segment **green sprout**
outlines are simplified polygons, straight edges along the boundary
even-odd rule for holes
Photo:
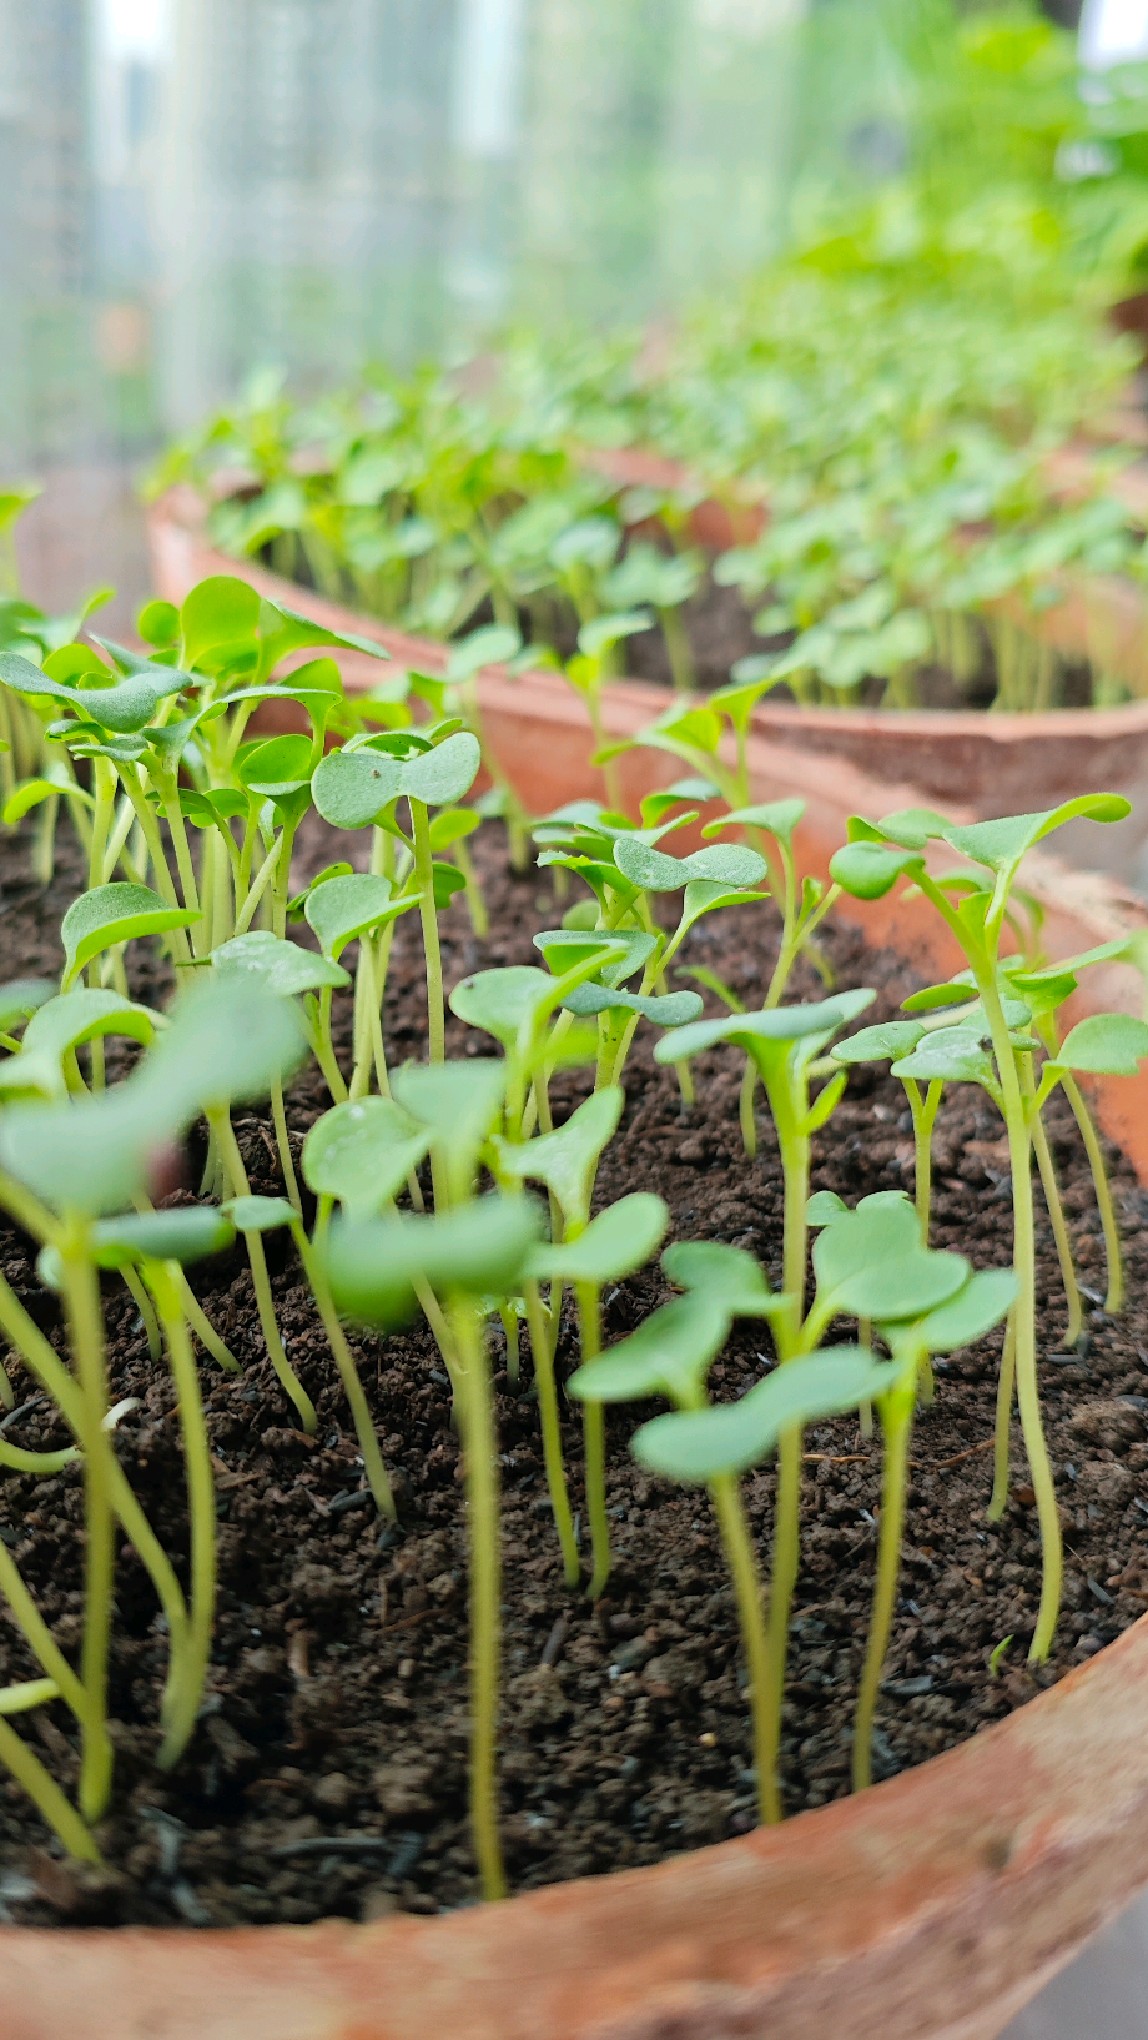
[[[1030,1077],[1030,1058],[1039,1045],[1036,1036],[1016,1038],[1002,992],[1001,946],[1011,894],[1027,852],[1064,824],[1078,818],[1114,823],[1130,811],[1122,796],[1083,796],[1046,812],[958,826],[927,810],[909,810],[873,824],[856,818],[850,825],[850,841],[831,861],[831,875],[843,889],[864,900],[884,897],[903,874],[931,901],[965,957],[987,1026],[988,1049],[982,1048],[977,1029],[966,1035],[968,1063],[982,1069],[990,1055],[1008,1139],[1012,1188],[1015,1268],[1018,1286],[998,1408],[998,1467],[1000,1434],[1007,1429],[1014,1369],[1024,1442],[1037,1503],[1042,1549],[1042,1590],[1029,1657],[1038,1662],[1048,1657],[1057,1625],[1063,1564],[1061,1531],[1052,1470],[1043,1433],[1037,1376],[1034,1212],[1031,1173],[1033,1130],[1043,1099]],[[988,881],[971,891],[929,873],[924,851],[937,838],[988,874]],[[919,1049],[908,1062],[909,1075],[936,1074],[935,1065],[922,1066]],[[1127,1043],[1121,1040],[1122,1056],[1111,1063],[1114,1074],[1128,1067]],[[1073,1074],[1071,1056],[1064,1066]]]

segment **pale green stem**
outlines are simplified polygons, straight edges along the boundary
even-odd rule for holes
[[[1118,1225],[1110,1184],[1100,1141],[1086,1101],[1074,1076],[1066,1071],[1060,1080],[1082,1136],[1090,1165],[1105,1242],[1107,1260],[1108,1288],[1105,1307],[1110,1314],[1117,1314],[1124,1306],[1124,1266]]]
[[[879,1526],[877,1565],[869,1636],[859,1692],[853,1740],[853,1786],[856,1792],[866,1788],[872,1781],[872,1743],[877,1703],[895,1610],[903,1534],[908,1475],[908,1455],[915,1395],[915,1379],[907,1394],[894,1390],[880,1405],[885,1444],[885,1457]]]
[[[272,1116],[286,1193],[297,1213],[302,1211],[302,1201],[293,1159],[285,1111],[282,1082],[277,1079],[272,1086],[271,1095]]]
[[[481,1326],[472,1303],[461,1299],[452,1307],[451,1320],[455,1349],[459,1357],[462,1392],[459,1406],[463,1429],[465,1482],[471,1547],[470,1578],[470,1665],[471,1705],[470,1819],[483,1896],[489,1901],[505,1896],[506,1886],[498,1828],[496,1760],[499,1685],[501,1577],[497,1447],[488,1368]]]
[[[157,1760],[165,1770],[175,1764],[190,1740],[201,1705],[210,1656],[216,1593],[216,1530],[214,1488],[210,1448],[196,1366],[182,1302],[187,1289],[179,1265],[154,1263],[148,1268],[148,1279],[160,1313],[176,1395],[185,1464],[190,1550],[190,1585],[185,1646],[174,1660],[164,1707],[164,1740]]]
[[[526,1281],[523,1290],[533,1358],[547,1482],[567,1585],[577,1585],[580,1573],[580,1564],[563,1458],[559,1407],[550,1331],[537,1282]]]
[[[244,1236],[266,1350],[276,1375],[308,1434],[314,1434],[318,1425],[317,1413],[311,1400],[287,1358],[277,1321],[262,1239],[258,1232],[248,1231]],[[208,1117],[226,1175],[230,1179],[232,1196],[250,1196],[250,1187],[228,1111],[224,1108],[209,1110]]]
[[[1083,1307],[1075,1267],[1071,1242],[1057,1183],[1053,1161],[1040,1112],[1031,1113],[1031,1133],[1045,1200],[1053,1232],[1068,1312],[1064,1337],[1066,1349],[1074,1348],[1083,1330]],[[1026,1071],[1025,1094],[1031,1100],[1033,1093],[1031,1071]]]
[[[100,1428],[98,1445],[114,1507],[124,1531],[154,1584],[175,1650],[186,1629],[186,1608],[176,1575],[116,1459],[106,1432]],[[0,1329],[43,1389],[54,1402],[82,1447],[87,1445],[85,1405],[79,1386],[2,1277],[0,1277]],[[5,1202],[11,1186],[4,1184]]]
[[[1015,1335],[1013,1317],[1011,1311],[1006,1326],[997,1389],[994,1447],[994,1482],[987,1513],[989,1522],[997,1522],[1002,1519],[1008,1502],[1010,1475],[1010,1437],[1013,1405],[1015,1398]]]
[[[380,1513],[394,1520],[396,1512],[392,1489],[383,1461],[369,1407],[353,1356],[327,1283],[320,1258],[314,1252],[300,1223],[292,1229],[302,1264],[313,1294],[336,1364],[347,1399],[369,1486]]]
[[[241,1370],[238,1361],[217,1333],[196,1299],[190,1285],[184,1276],[183,1310],[194,1334],[204,1348],[222,1369],[231,1374],[239,1374]]]
[[[40,1760],[4,1718],[0,1717],[0,1761],[12,1774],[72,1857],[97,1864],[101,1860],[94,1840],[80,1816]]]
[[[96,1273],[88,1252],[87,1228],[82,1221],[67,1221],[59,1244],[69,1335],[83,1406],[85,1565],[81,1676],[86,1697],[78,1797],[81,1814],[88,1821],[98,1820],[106,1808],[111,1788],[113,1753],[107,1726],[107,1687],[115,1566],[114,1516],[106,1479],[103,1422],[108,1406],[104,1336]]]
[[[586,1400],[583,1405],[584,1476],[587,1515],[590,1534],[592,1571],[588,1591],[592,1599],[600,1597],[608,1580],[611,1562],[609,1521],[606,1490],[605,1415],[602,1404]],[[579,1325],[581,1365],[588,1366],[601,1355],[601,1299],[598,1285],[591,1283],[575,1283],[574,1290]]]
[[[769,1710],[770,1691],[769,1648],[763,1613],[763,1589],[738,1484],[732,1476],[722,1476],[708,1485],[734,1590],[750,1688],[759,1820],[764,1824],[774,1824],[782,1818],[776,1768],[776,1753]]]

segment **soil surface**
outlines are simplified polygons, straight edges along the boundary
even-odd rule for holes
[[[218,1492],[220,1602],[208,1697],[191,1749],[170,1775],[154,1766],[165,1642],[148,1582],[129,1549],[119,1559],[111,1698],[118,1768],[112,1813],[99,1830],[103,1869],[65,1864],[13,1782],[0,1783],[0,1918],[34,1924],[295,1922],[455,1907],[477,1896],[466,1822],[466,1537],[446,1372],[426,1330],[355,1340],[361,1371],[401,1507],[398,1527],[380,1523],[367,1492],[334,1367],[297,1267],[272,1240],[274,1285],[289,1354],[321,1411],[317,1437],[303,1437],[263,1355],[252,1288],[239,1252],[195,1271],[196,1291],[244,1365],[237,1380],[202,1365]],[[528,1358],[513,1384],[499,1327],[491,1335],[501,1449],[505,1628],[500,1793],[508,1867],[515,1888],[646,1863],[747,1830],[755,1822],[748,1719],[733,1607],[704,1495],[648,1479],[632,1465],[627,1440],[648,1409],[611,1413],[609,1471],[616,1569],[599,1605],[564,1588],[545,1490]],[[1144,1201],[1128,1164],[1112,1157],[1127,1245],[1130,1309],[1116,1322],[1103,1312],[1104,1255],[1085,1161],[1071,1120],[1054,1112],[1051,1132],[1090,1312],[1078,1350],[1061,1350],[1064,1315],[1050,1230],[1040,1226],[1040,1335],[1045,1413],[1068,1543],[1064,1611],[1053,1661],[1035,1675],[1024,1666],[1039,1580],[1036,1521],[1018,1436],[1013,1502],[999,1527],[986,1522],[998,1336],[937,1366],[937,1397],[916,1424],[901,1593],[879,1717],[878,1776],[921,1762],[1004,1715],[1109,1641],[1148,1607],[1148,1256]],[[851,1715],[868,1626],[881,1452],[845,1419],[807,1433],[802,1564],[793,1629],[782,1769],[787,1810],[815,1806],[848,1790]],[[622,1128],[600,1171],[599,1203],[645,1188],[669,1200],[673,1236],[721,1239],[752,1249],[778,1277],[782,1183],[768,1127],[753,1165],[740,1148],[737,1058],[722,1050],[698,1066],[698,1103],[689,1113],[639,1035]],[[151,1361],[130,1299],[110,1280],[106,1294],[113,1396],[141,1399],[116,1433],[123,1462],[168,1551],[185,1552],[182,1458],[168,1379]],[[1001,1126],[986,1098],[968,1088],[943,1107],[935,1149],[935,1240],[986,1266],[1009,1260],[1009,1183]],[[74,1471],[38,1483],[8,1475],[0,1488],[0,1531],[64,1647],[78,1643],[82,1554],[79,1479]],[[848,1198],[912,1183],[912,1145],[900,1087],[884,1073],[858,1072],[816,1151],[815,1182]],[[457,902],[442,919],[448,981],[488,962],[532,961],[531,934],[557,918],[543,878],[509,876],[497,834],[476,839],[493,931],[480,945]],[[47,897],[26,880],[26,846],[7,840],[0,855],[4,977],[57,967],[54,927],[84,880],[68,844]],[[701,923],[690,952],[756,1003],[771,970],[776,930],[765,909]],[[424,1051],[418,926],[399,920],[385,1013],[393,1061]],[[874,1018],[892,1013],[914,983],[902,962],[832,927],[825,944],[841,984],[878,987]],[[29,1448],[68,1442],[18,1364],[6,1438]],[[606,1340],[628,1333],[666,1293],[656,1266],[607,1294]],[[3,1232],[0,1265],[52,1338],[61,1338],[56,1303],[38,1287],[26,1241]],[[76,1776],[73,1726],[57,1706],[26,1717],[20,1729],[67,1783]],[[733,1398],[761,1374],[764,1334],[739,1328],[712,1374],[715,1394]],[[245,1114],[238,1130],[255,1188],[277,1188],[272,1140],[262,1115]],[[747,1508],[763,1556],[770,1536],[774,1481],[768,1468],[745,1480]],[[299,1137],[327,1103],[316,1080],[301,1080],[288,1104]],[[0,1619],[0,1680],[27,1678],[33,1669],[9,1623]],[[139,991],[161,996],[164,972],[139,944],[133,966]],[[581,1461],[578,1416],[566,1413],[566,1457],[577,1505]],[[588,1080],[573,1074],[554,1086],[558,1117],[578,1099]],[[335,854],[326,831],[303,846],[312,870]],[[481,1049],[452,1021],[450,1052]],[[575,1357],[567,1325],[560,1365]]]

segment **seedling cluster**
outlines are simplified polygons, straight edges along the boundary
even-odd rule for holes
[[[0,1324],[10,1357],[50,1400],[74,1443],[42,1454],[0,1437],[0,1468],[29,1478],[77,1467],[84,1508],[83,1632],[75,1663],[55,1639],[2,1539],[0,1593],[37,1674],[0,1692],[0,1755],[69,1852],[90,1859],[115,1784],[107,1699],[119,1551],[130,1545],[164,1615],[168,1659],[157,1762],[175,1765],[194,1731],[210,1661],[216,1588],[215,1485],[199,1374],[239,1366],[189,1285],[188,1266],[243,1240],[266,1353],[294,1422],[312,1432],[317,1414],[279,1327],[264,1241],[278,1231],[309,1284],[378,1510],[396,1508],[356,1358],[355,1326],[390,1332],[421,1314],[448,1376],[462,1454],[470,1553],[471,1821],[483,1892],[503,1893],[497,1770],[502,1583],[495,1357],[533,1380],[558,1564],[570,1594],[607,1594],[612,1562],[606,1452],[606,1406],[663,1400],[632,1438],[636,1460],[658,1478],[707,1490],[728,1567],[750,1679],[758,1802],[765,1821],[782,1814],[778,1762],[791,1608],[802,1557],[802,1430],[833,1415],[879,1416],[885,1463],[871,1631],[854,1732],[854,1780],[866,1784],[882,1668],[895,1615],[911,1428],[932,1361],[1004,1324],[995,1514],[1005,1505],[1011,1403],[1017,1398],[1044,1548],[1043,1597],[1030,1655],[1048,1655],[1060,1596],[1060,1532],[1038,1394],[1032,1157],[1060,1239],[1070,1316],[1078,1291],[1041,1114],[1056,1087],[1066,1090],[1093,1166],[1109,1251],[1110,1309],[1120,1307],[1121,1271],[1114,1207],[1079,1076],[1134,1070],[1148,1049],[1148,1025],[1120,1014],[1061,1026],[1078,975],[1123,946],[1050,964],[1019,882],[1025,853],[1070,818],[1115,821],[1127,804],[1102,794],[1047,813],[958,828],[925,811],[855,822],[826,888],[801,871],[799,800],[754,805],[745,766],[745,693],[675,712],[644,739],[690,769],[633,815],[588,797],[545,817],[507,816],[516,853],[527,840],[565,905],[533,939],[538,961],[445,980],[438,925],[449,912],[486,927],[480,876],[466,849],[483,812],[481,702],[470,668],[435,683],[385,668],[371,693],[345,695],[335,653],[372,652],[222,577],[141,614],[142,654],[73,630],[31,633],[0,655],[0,701],[24,748],[9,813],[57,801],[81,843],[90,885],[64,915],[62,978],[0,987],[0,1207],[38,1250],[40,1279],[61,1297],[63,1353],[7,1281],[0,1277]],[[598,1171],[625,1112],[638,1029],[676,1074],[687,1113],[716,1053],[740,1057],[746,1165],[768,1120],[785,1175],[783,1238],[769,1266],[721,1240],[667,1241],[671,1213],[659,1195],[637,1191],[603,1208]],[[903,1021],[866,1027],[867,989],[793,997],[799,958],[829,974],[814,937],[841,890],[872,899],[904,880],[922,890],[961,947],[967,971],[908,1000]],[[1012,1158],[1013,1266],[986,1270],[930,1245],[930,1140],[945,1086],[979,1083],[1002,1113]],[[186,1471],[189,1550],[165,1551],[115,1453],[132,1410],[111,1403],[104,1303],[111,1283],[126,1283],[174,1391]],[[916,1192],[867,1197],[854,1209],[810,1186],[814,1147],[827,1146],[852,1064],[889,1059],[908,1094],[916,1131]],[[388,1047],[386,1013],[393,934],[404,914],[419,928],[426,984],[425,1057],[398,1063]],[[752,1009],[690,954],[699,923],[734,914],[747,955],[770,953],[766,901],[781,938]],[[604,1295],[658,1255],[672,1295],[618,1345],[606,1342]],[[78,1750],[78,1782],[53,1775],[10,1718],[52,1702],[68,1712]],[[266,1100],[282,1180],[275,1195],[253,1194],[233,1122],[233,1107]],[[291,847],[311,817],[363,837],[362,869],[334,861],[296,892]],[[741,1320],[760,1321],[761,1373],[738,1401],[711,1397],[710,1371]],[[159,1163],[198,1124],[207,1136],[198,1202],[164,1207]],[[176,991],[163,1011],[132,996],[132,951],[141,941],[164,946]],[[760,1551],[743,1500],[742,1475],[777,1459],[773,1548]],[[292,1138],[287,1089],[309,1062],[330,1099],[299,1148]],[[582,1408],[581,1465],[570,1465],[560,1418],[566,1393]],[[580,1103],[555,1112],[555,1073],[579,1070]],[[351,1053],[340,1058],[335,998],[351,1008]],[[474,1052],[448,1056],[448,1012]],[[964,862],[939,872],[929,851],[938,840]]]

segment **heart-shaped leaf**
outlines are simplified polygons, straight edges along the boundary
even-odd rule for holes
[[[892,1021],[867,1028],[834,1046],[831,1052],[834,1061],[849,1066],[871,1062],[893,1060],[911,1053],[926,1031],[915,1021]]]
[[[305,1038],[295,1005],[274,993],[256,977],[243,971],[199,974],[176,1003],[167,1026],[133,1077],[115,1089],[119,1094],[132,1085],[144,1089],[158,1128],[176,1133],[202,1112],[236,1101],[254,1101],[266,1097],[275,1083],[285,1081],[305,1053]]]
[[[929,1354],[944,1354],[974,1343],[1002,1320],[1015,1302],[1017,1291],[1017,1279],[1013,1269],[992,1269],[973,1272],[961,1290],[950,1299],[936,1307],[912,1326],[912,1338]]]
[[[730,1042],[749,1051],[760,1045],[774,1044],[784,1046],[806,1039],[827,1039],[871,1003],[876,993],[861,990],[836,995],[825,1001],[798,1006],[763,1009],[744,1014],[733,1013],[711,1020],[702,1020],[673,1031],[658,1041],[653,1052],[658,1063],[670,1063],[686,1059],[711,1047]]]
[[[851,895],[866,900],[875,900],[887,895],[900,875],[920,867],[921,861],[919,852],[908,849],[900,850],[870,841],[856,841],[845,845],[834,854],[830,861],[830,874],[834,882]]]
[[[92,1245],[93,1256],[102,1268],[120,1267],[144,1260],[190,1263],[225,1250],[235,1239],[235,1227],[224,1210],[208,1206],[191,1206],[170,1210],[132,1213],[101,1221],[93,1228]]]
[[[493,1036],[507,1051],[514,1047],[523,1026],[554,993],[554,979],[544,970],[530,966],[506,966],[479,972],[461,980],[449,997],[449,1008],[465,1023]]]
[[[579,1017],[589,1017],[603,1012],[619,1010],[633,1012],[663,1027],[679,1027],[697,1018],[703,1010],[703,1002],[699,994],[689,991],[657,995],[638,994],[624,989],[590,983],[574,988],[563,1002],[564,1008]]]
[[[310,1128],[302,1149],[303,1177],[315,1196],[327,1196],[340,1201],[351,1215],[375,1215],[395,1197],[430,1146],[430,1130],[418,1126],[394,1101],[370,1095],[357,1101],[345,1101],[332,1107]]]
[[[394,896],[392,881],[385,876],[366,873],[352,873],[346,876],[329,879],[309,890],[304,903],[304,916],[320,942],[324,956],[334,963],[348,943],[380,928],[418,902],[411,896]]]
[[[359,829],[377,822],[401,792],[402,762],[375,749],[359,747],[329,751],[316,767],[311,782],[314,804],[320,815],[335,828]]]
[[[624,1197],[596,1217],[573,1241],[534,1247],[526,1271],[532,1278],[601,1285],[622,1280],[649,1261],[663,1241],[670,1217],[668,1206],[655,1194],[638,1192]]]
[[[172,907],[150,888],[130,882],[114,882],[88,890],[68,908],[60,928],[66,961],[64,983],[67,988],[95,956],[124,942],[189,926],[201,917],[193,910]]]
[[[520,1288],[524,1267],[540,1231],[540,1212],[528,1197],[491,1195],[465,1204],[441,1216],[425,1217],[403,1213],[387,1218],[338,1221],[332,1226],[325,1251],[326,1270],[333,1296],[341,1311],[356,1321],[387,1327],[408,1319],[417,1307],[413,1286],[421,1280],[438,1295],[469,1294],[490,1298],[511,1296]]]
[[[1056,1054],[1053,1067],[1084,1073],[1131,1076],[1136,1074],[1141,1062],[1148,1053],[1148,1024],[1130,1015],[1111,1013],[1090,1016],[1076,1025],[1070,1032]]]
[[[534,945],[542,954],[550,970],[558,977],[597,956],[603,960],[599,974],[603,984],[616,987],[645,966],[657,947],[657,937],[642,930],[631,930],[618,934],[565,927],[558,930],[544,931],[533,938]]]
[[[1131,804],[1124,796],[1101,793],[1077,797],[1049,810],[963,825],[947,824],[944,831],[945,840],[961,854],[998,872],[1016,868],[1027,852],[1051,833],[1075,818],[1109,824],[1122,820],[1131,813]]]
[[[249,648],[253,661],[261,606],[259,595],[245,582],[233,576],[212,576],[198,583],[184,600],[180,614],[185,659],[189,666],[197,666],[220,649]]]
[[[351,983],[347,971],[329,959],[264,929],[251,931],[225,942],[214,951],[211,960],[214,967],[221,972],[243,971],[258,977],[273,991],[283,997],[298,996],[324,987],[341,988]]]
[[[668,1279],[677,1288],[689,1291],[702,1290],[713,1294],[730,1316],[769,1317],[785,1305],[786,1299],[771,1290],[764,1272],[751,1253],[724,1243],[708,1241],[675,1242],[662,1256],[661,1265]]]
[[[468,1172],[482,1145],[499,1122],[507,1077],[506,1064],[500,1059],[477,1058],[466,1061],[449,1061],[428,1065],[407,1065],[395,1072],[392,1082],[394,1098],[418,1125],[427,1129],[431,1144],[462,1170]]]
[[[734,825],[756,827],[770,834],[788,847],[792,846],[793,835],[805,812],[807,804],[804,799],[795,797],[735,809],[705,827],[702,832],[705,836],[713,836]]]
[[[40,1053],[58,1063],[67,1052],[97,1038],[112,1035],[132,1039],[146,1046],[155,1036],[159,1017],[147,1007],[133,1002],[110,990],[82,987],[49,1000],[33,1014],[23,1035],[22,1051],[25,1055]]]
[[[10,981],[0,986],[0,1032],[10,1033],[40,1007],[56,996],[57,988],[53,980],[25,978]]]
[[[776,1369],[735,1404],[711,1406],[705,1410],[672,1412],[644,1424],[635,1435],[632,1448],[639,1463],[652,1472],[686,1483],[703,1483],[722,1476],[737,1475],[763,1461],[785,1433],[858,1408],[863,1403],[877,1400],[897,1383],[900,1370],[863,1348],[843,1346],[826,1349]]]
[[[506,1176],[543,1183],[556,1198],[568,1226],[582,1226],[587,1222],[599,1159],[618,1128],[624,1104],[624,1093],[619,1085],[604,1086],[583,1102],[560,1128],[522,1144],[498,1142],[499,1168]]]
[[[222,1208],[225,1216],[237,1231],[245,1233],[262,1233],[293,1225],[298,1217],[294,1208],[286,1198],[262,1195],[243,1195],[227,1201]]]
[[[991,1056],[982,1044],[982,1037],[979,1028],[965,1028],[958,1025],[923,1035],[917,1046],[907,1055],[893,1062],[893,1072],[902,1080],[909,1078],[919,1081],[969,1081],[989,1086],[995,1082],[995,1067]]]
[[[568,1385],[570,1393],[581,1400],[612,1403],[663,1395],[675,1401],[687,1401],[695,1397],[729,1334],[730,1316],[712,1290],[692,1291],[657,1309],[631,1336],[576,1371]]]
[[[761,855],[747,846],[735,844],[719,845],[694,852],[680,860],[632,836],[622,835],[615,841],[614,858],[619,870],[634,885],[644,891],[671,891],[683,888],[692,880],[705,880],[739,890],[757,886],[766,875],[767,867]]]

